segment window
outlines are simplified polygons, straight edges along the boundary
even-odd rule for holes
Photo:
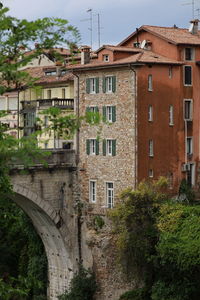
[[[102,88],[104,93],[114,93],[116,90],[116,76],[105,76],[107,77],[103,77],[103,83]]]
[[[193,116],[193,109],[192,100],[184,100],[184,120],[192,120]]]
[[[107,54],[105,55],[103,55],[103,61],[105,62],[109,62],[109,55]]]
[[[65,99],[66,97],[66,91],[64,87],[62,90],[62,98]]]
[[[47,99],[51,99],[51,90],[47,90]]]
[[[152,75],[148,75],[148,91],[153,91],[153,86]]]
[[[153,169],[149,169],[149,177],[152,178],[153,178]]]
[[[187,65],[188,66],[184,66],[184,85],[192,85],[192,67]]]
[[[48,76],[56,76],[57,74],[57,72],[55,71],[45,71],[45,75]]]
[[[169,125],[174,125],[174,112],[173,105],[170,105],[169,108]]]
[[[45,142],[44,144],[44,148],[47,149],[48,149],[48,142]]]
[[[152,157],[154,156],[153,147],[153,140],[149,140],[149,156]]]
[[[194,60],[194,49],[192,48],[185,48],[185,59],[186,61],[190,61]]]
[[[148,121],[151,121],[149,122],[153,121],[153,106],[151,105],[149,105],[148,110]]]
[[[98,124],[99,120],[99,110],[98,106],[91,106],[86,108],[86,114],[87,120],[90,124],[90,122],[95,123],[97,122]]]
[[[191,155],[193,152],[193,144],[192,137],[187,137],[186,142],[186,147],[187,155]]]
[[[92,94],[99,93],[99,78],[97,77],[95,78],[87,78],[86,81],[86,91],[88,94]]]
[[[170,80],[172,77],[172,66],[169,66],[168,73]]]
[[[44,127],[47,128],[48,127],[48,123],[49,119],[48,116],[44,116]]]
[[[10,97],[8,99],[8,110],[17,110],[18,108],[18,99],[13,97],[14,98]]]
[[[89,198],[90,202],[95,203],[96,201],[96,181],[90,180],[89,185]]]
[[[87,140],[86,141],[86,151],[87,155],[99,155],[99,140],[95,139],[89,139]]]
[[[103,109],[103,120],[107,121],[108,122],[112,123],[116,121],[116,106],[104,106]]]
[[[116,156],[116,140],[112,139],[106,139],[108,140],[103,140],[103,155],[106,156]]]
[[[106,182],[106,203],[108,208],[113,208],[114,204],[114,186],[112,182]]]
[[[86,112],[90,112],[95,113],[99,112],[98,106],[90,106],[86,108]]]

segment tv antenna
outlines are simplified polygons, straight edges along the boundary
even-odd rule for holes
[[[192,6],[192,17],[194,20],[195,16],[195,7],[196,1],[195,0],[191,0],[191,2],[181,4],[184,5],[182,6],[188,5]]]
[[[90,27],[88,29],[90,32],[90,40],[91,48],[92,50],[93,38],[93,17],[92,8],[90,8],[85,12],[90,13],[90,17],[86,19],[80,20],[83,21],[90,21]]]

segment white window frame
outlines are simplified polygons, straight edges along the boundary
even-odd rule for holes
[[[153,91],[153,78],[152,74],[149,74],[148,77],[148,91]]]
[[[94,76],[93,78],[89,78],[90,92],[90,94],[95,94],[96,92],[96,79]]]
[[[89,201],[92,203],[96,203],[97,199],[97,184],[96,180],[90,180],[89,183]]]
[[[104,54],[103,57],[103,61],[105,62],[109,62],[109,54]]]
[[[193,153],[193,137],[186,137],[186,151],[187,155],[192,155]]]
[[[112,87],[113,84],[112,79],[113,81],[112,77],[114,76],[106,76],[105,79],[106,93],[112,93],[113,91],[112,92],[113,86]]]
[[[149,178],[153,178],[154,174],[153,173],[153,169],[149,169]]]
[[[148,121],[151,122],[153,121],[153,107],[154,106],[150,105],[148,107]]]
[[[174,107],[175,106],[171,105],[169,107],[169,125],[172,126],[174,125]]]
[[[90,144],[90,155],[96,155],[96,139],[91,139],[89,140],[90,142],[89,146]]]
[[[170,79],[171,79],[173,75],[172,66],[169,66],[168,73]]]
[[[152,157],[154,156],[154,148],[153,141],[151,138],[149,141],[149,156]]]
[[[193,78],[192,74],[192,66],[190,65],[184,65],[183,68],[184,68],[183,73],[184,77],[183,75],[183,82],[184,86],[192,86],[193,82],[193,79],[192,76]],[[188,66],[189,67],[191,68],[191,83],[190,84],[186,83],[185,82],[185,78],[186,80],[185,75],[185,70]]]
[[[185,47],[184,50],[184,60],[187,61],[194,61],[195,53],[195,49],[192,47]],[[191,59],[186,59],[186,49],[190,49],[191,51]]]
[[[189,120],[190,122],[193,118],[193,100],[191,99],[184,99],[183,115],[184,120]],[[188,109],[186,109],[186,102],[189,102],[190,103],[189,108],[189,114],[188,112],[186,117],[186,111],[187,113]]]
[[[114,122],[113,121],[113,106],[106,106],[106,120],[110,123]]]
[[[114,206],[114,183],[112,182],[106,182],[106,207],[109,208],[113,208]],[[110,183],[112,186],[113,187],[109,187]],[[110,196],[109,194],[110,192]],[[111,202],[110,200],[111,198]]]
[[[112,156],[113,143],[113,139],[106,139],[106,155],[111,156]]]

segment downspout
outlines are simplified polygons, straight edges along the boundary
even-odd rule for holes
[[[20,115],[19,110],[20,110],[19,97],[19,93],[20,93],[18,89],[17,94],[17,99],[18,97],[17,102],[17,130],[18,128],[17,133],[17,137],[19,141],[20,136],[19,131],[19,124],[20,126],[19,119]]]
[[[135,101],[134,112],[134,123],[135,121],[134,133],[135,151],[134,156],[135,162],[134,183],[134,188],[136,189],[138,181],[138,156],[137,158],[138,150],[137,132],[137,81],[136,72],[134,68],[133,70],[131,63],[130,65],[130,69],[134,74],[134,82],[135,90],[134,97]]]
[[[81,268],[82,264],[82,207],[80,199],[80,197],[77,202],[77,232],[78,248],[78,252],[79,268]],[[76,135],[76,168],[77,166],[76,177],[77,183],[79,183],[79,174],[78,165],[80,161],[80,130],[79,125],[81,124],[78,124],[78,127]],[[79,86],[80,82],[80,79],[78,75],[74,73],[72,74],[77,77],[77,100],[76,115],[79,123],[80,111],[80,95],[79,97],[80,90]]]

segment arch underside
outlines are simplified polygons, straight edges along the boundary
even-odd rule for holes
[[[59,224],[60,218],[51,206],[46,201],[42,199],[37,195],[25,188],[21,186],[15,184],[13,187],[14,193],[11,197],[25,212],[31,219],[36,230],[40,236],[43,242],[48,261],[48,275],[49,285],[47,294],[49,300],[56,300],[58,296],[62,294],[69,286],[69,284],[73,276],[73,266],[66,248],[64,242],[57,225]]]

